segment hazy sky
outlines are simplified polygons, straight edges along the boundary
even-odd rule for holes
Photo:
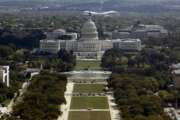
[[[133,2],[140,3],[153,3],[166,2],[170,2],[179,1],[180,3],[180,0],[102,0],[103,1],[119,1],[130,2],[135,3]],[[68,2],[81,2],[82,1],[83,3],[86,2],[93,2],[91,1],[95,2],[94,1],[98,2],[99,1],[100,3],[101,0],[0,0],[1,1],[53,1]]]

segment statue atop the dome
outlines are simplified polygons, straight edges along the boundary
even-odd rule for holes
[[[88,13],[89,17],[92,17],[92,13],[89,11],[89,15]]]
[[[89,18],[87,19],[92,20],[92,14],[89,10],[88,17]]]

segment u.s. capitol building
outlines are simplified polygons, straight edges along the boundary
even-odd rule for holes
[[[81,30],[81,36],[78,40],[77,34],[75,33],[67,33],[61,29],[53,31],[53,32],[47,35],[47,39],[41,40],[40,41],[40,51],[42,51],[55,54],[56,53],[61,49],[65,49],[69,51],[72,50],[76,56],[77,59],[85,60],[89,59],[93,59],[100,60],[105,51],[112,48],[116,48],[127,51],[140,51],[141,49],[141,40],[139,39],[129,39],[131,38],[126,39],[106,40],[99,40],[97,29],[95,24],[90,17],[86,23],[83,26]],[[62,35],[67,35],[71,36],[71,38],[64,40],[65,39],[60,36],[64,36]]]

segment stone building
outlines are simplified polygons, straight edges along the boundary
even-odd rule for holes
[[[8,88],[10,86],[9,73],[9,66],[0,66],[0,83],[1,81],[4,85],[5,83]]]
[[[139,39],[129,39],[131,38],[126,39],[106,40],[99,40],[97,29],[95,24],[90,17],[86,23],[83,26],[81,30],[81,35],[79,39],[76,37],[72,37],[73,39],[66,40],[60,39],[57,38],[61,38],[59,35],[66,34],[65,32],[61,30],[59,31],[53,31],[56,33],[52,33],[53,38],[51,39],[49,36],[47,39],[43,40],[40,41],[40,51],[43,51],[51,53],[56,53],[61,49],[71,50],[74,51],[75,54],[77,59],[85,60],[90,59],[92,59],[101,60],[102,56],[106,50],[110,49],[111,48],[118,48],[123,50],[127,50],[140,51],[141,49],[141,40]],[[75,36],[75,33],[72,33],[70,34]],[[57,35],[59,36],[57,37],[55,36]],[[47,35],[50,36],[52,35]]]
[[[129,51],[141,51],[142,47],[141,46],[141,40],[139,39],[116,39],[118,40],[113,40],[113,48],[122,49],[120,50]]]
[[[122,29],[116,30],[112,32],[112,37],[113,39],[122,38],[120,39],[129,38],[138,38],[142,40],[145,40],[149,38],[164,38],[168,36],[168,30],[166,30],[163,26],[157,25],[148,25],[142,24],[139,22],[135,23],[135,24],[124,29]]]

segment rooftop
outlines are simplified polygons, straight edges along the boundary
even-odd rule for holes
[[[128,39],[117,39],[112,41],[117,42],[121,42],[119,41],[126,42],[138,42],[139,41],[140,42],[142,40],[138,39],[126,38]]]
[[[171,67],[173,69],[180,69],[180,63],[176,64],[172,64]]]
[[[163,26],[159,25],[149,25],[143,24],[139,24],[137,25],[132,25],[124,29],[119,30],[119,32],[129,32],[133,31],[138,32],[158,32],[167,33],[167,31]]]
[[[178,70],[173,70],[172,72],[173,74],[180,75],[180,69],[176,69]]]

